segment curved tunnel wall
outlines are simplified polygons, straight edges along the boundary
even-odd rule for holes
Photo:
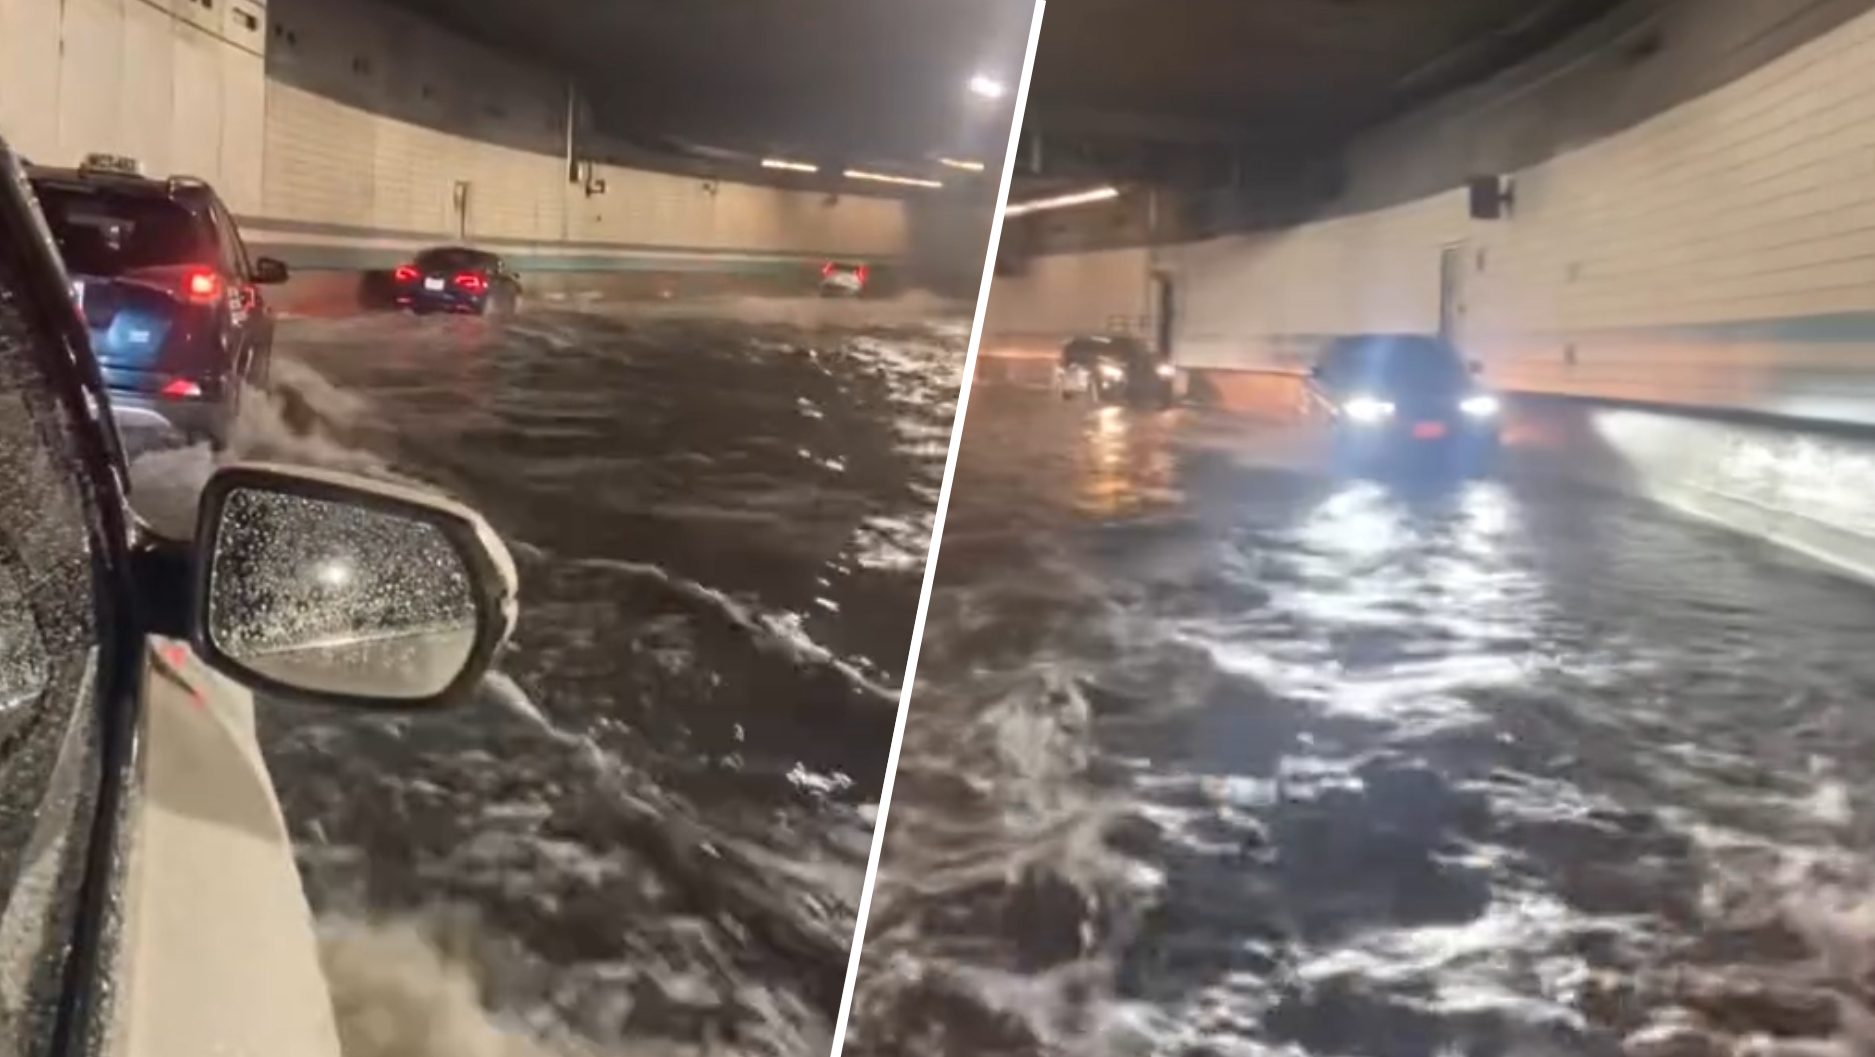
[[[1455,332],[1500,384],[1518,389],[1875,423],[1875,15],[1862,14],[1839,23],[1710,91],[1516,173],[1515,215],[1500,222],[1472,221],[1459,189],[1284,230],[1155,249],[1120,249],[1034,259],[1025,277],[999,280],[988,319],[1003,336],[1105,327],[1116,316],[1147,317],[1151,273],[1169,272],[1177,287],[1176,357],[1188,366],[1285,367],[1322,334],[1355,330],[1435,330],[1441,319],[1443,255],[1452,251]],[[1434,127],[1423,115],[1382,131],[1354,150],[1355,184],[1370,199],[1391,173],[1423,172],[1432,159],[1456,164],[1568,93],[1607,96],[1618,69],[1606,65],[1528,88],[1488,113],[1438,116],[1447,134],[1410,137],[1401,130]],[[1748,23],[1779,24],[1805,5],[1729,2],[1680,4],[1679,16],[1705,19],[1691,49],[1673,57],[1690,71],[1723,61],[1752,38]],[[1468,138],[1449,131],[1469,119]],[[1681,40],[1667,22],[1667,47]]]
[[[568,180],[564,158],[565,85],[542,72],[473,44],[407,14],[354,0],[0,0],[0,132],[36,161],[71,162],[93,150],[143,158],[154,172],[186,172],[212,180],[240,218],[251,242],[303,268],[364,269],[393,263],[415,246],[460,238],[511,254],[528,270],[800,271],[830,255],[892,261],[906,252],[906,207],[896,199],[846,195],[833,202],[813,193],[599,165],[608,192],[593,197]],[[457,183],[469,188],[458,209]]]

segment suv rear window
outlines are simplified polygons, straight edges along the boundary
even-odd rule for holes
[[[44,183],[34,188],[66,267],[75,274],[109,277],[136,269],[180,265],[216,265],[219,259],[208,222],[173,200],[156,195],[106,191]]]

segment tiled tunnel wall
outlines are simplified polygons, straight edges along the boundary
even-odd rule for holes
[[[1649,60],[1689,71],[1736,67],[1734,79],[1593,140],[1553,144],[1548,159],[1516,170],[1514,212],[1502,221],[1472,221],[1461,189],[1432,193],[1275,232],[1230,236],[1195,244],[1038,257],[995,287],[989,344],[1115,325],[1149,326],[1157,310],[1153,274],[1166,273],[1175,290],[1175,354],[1183,364],[1218,368],[1286,366],[1319,335],[1358,330],[1436,330],[1448,309],[1454,334],[1497,383],[1514,389],[1717,407],[1875,423],[1875,91],[1875,14],[1849,14],[1756,66],[1741,61],[1756,42],[1824,4],[1762,0],[1696,0],[1667,7],[1662,51]],[[1391,174],[1486,171],[1500,140],[1581,126],[1544,117],[1599,99],[1637,108],[1645,87],[1632,66],[1598,60],[1578,64],[1493,102],[1486,96],[1384,129],[1354,150],[1353,194],[1363,204],[1382,200]]]
[[[536,271],[757,269],[806,276],[830,255],[892,261],[907,251],[908,211],[899,200],[846,194],[831,202],[821,194],[598,165],[608,191],[593,197],[568,179],[564,153],[566,85],[406,14],[357,0],[0,0],[0,133],[33,160],[71,163],[92,150],[131,154],[157,172],[185,172],[214,181],[256,244],[303,268],[381,268],[420,244],[460,238],[502,249]]]

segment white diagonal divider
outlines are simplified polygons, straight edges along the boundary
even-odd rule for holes
[[[973,380],[1020,134],[1030,87],[1031,75],[1045,11],[1045,0],[1036,0],[1005,155],[998,200],[986,252],[974,318],[920,596],[880,800],[839,1010],[836,1018],[831,1057],[841,1057],[864,943],[867,920],[874,891],[904,735],[907,713],[915,684],[920,650]]]

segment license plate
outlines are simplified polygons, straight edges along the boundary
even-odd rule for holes
[[[433,291],[440,291],[444,289],[445,283],[443,279],[439,278],[427,278],[424,283],[425,289]]]
[[[1413,438],[1425,440],[1438,439],[1444,437],[1447,431],[1445,424],[1437,422],[1422,422],[1414,425],[1412,432]]]

